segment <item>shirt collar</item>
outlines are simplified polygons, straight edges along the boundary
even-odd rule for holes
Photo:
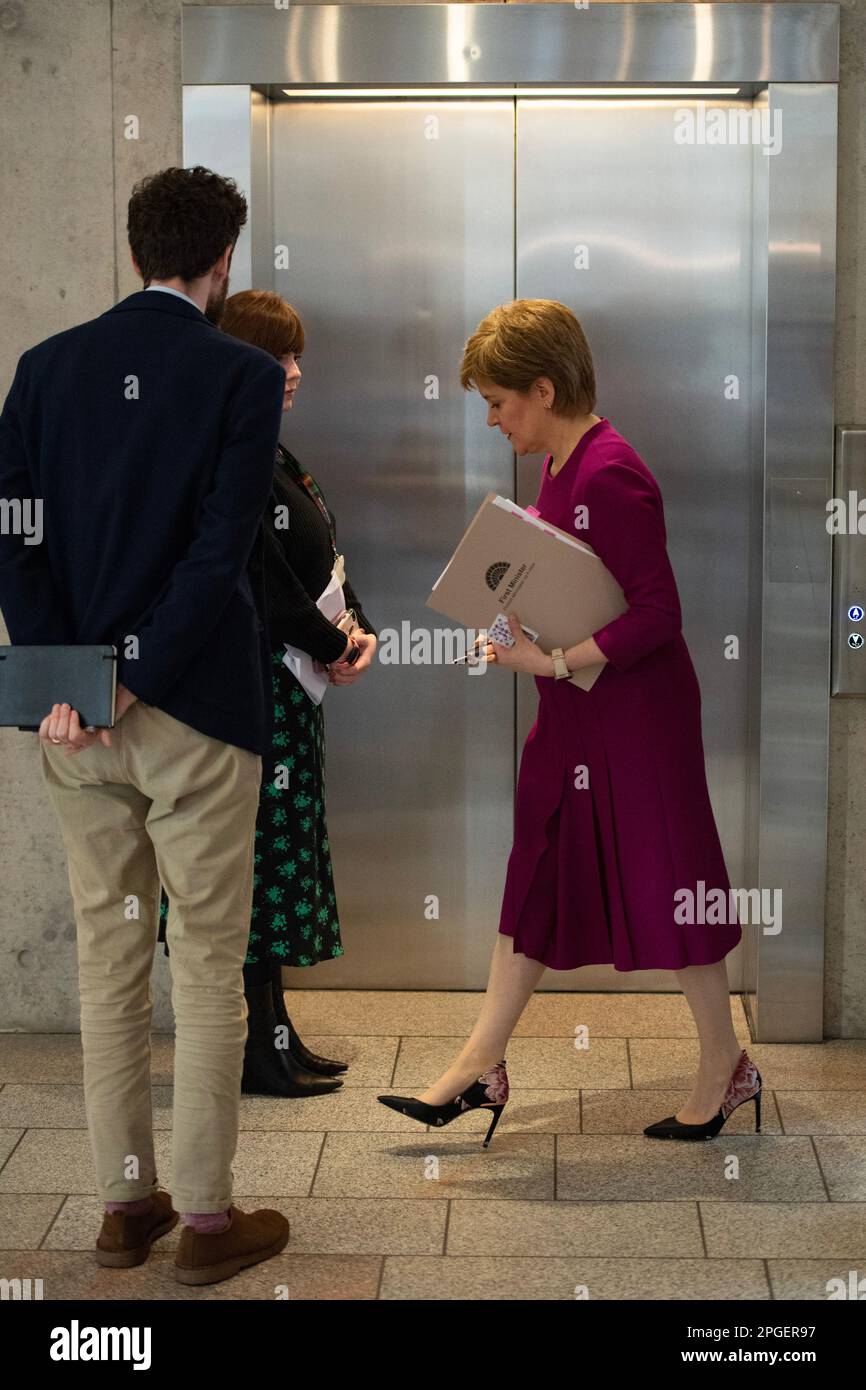
[[[145,292],[154,291],[160,291],[174,295],[188,302],[200,312],[199,305],[188,295],[171,287],[160,285],[150,285],[145,288]]]

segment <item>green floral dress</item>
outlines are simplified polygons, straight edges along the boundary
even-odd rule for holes
[[[324,787],[324,722],[322,705],[316,705],[282,661],[282,652],[273,653],[274,726],[271,769],[282,763],[288,772],[286,788],[276,787],[276,778],[263,785],[257,821],[252,921],[246,963],[253,964],[268,958],[285,965],[304,966],[343,954],[325,814]]]
[[[271,748],[262,758],[263,777],[255,833],[254,883],[250,933],[245,965],[266,977],[272,965],[307,966],[343,955],[325,813],[325,749],[323,704],[316,705],[283,661],[285,646],[282,641],[272,649],[273,733]],[[317,593],[337,551],[335,520],[318,485],[283,445],[278,446],[274,501],[286,501],[293,513],[292,558],[298,553],[303,508],[307,508],[306,534],[312,538],[322,565],[314,586]],[[269,512],[264,519],[268,539],[278,550],[269,550],[267,559],[269,600],[286,632],[283,608],[297,603],[297,578],[284,572],[289,560],[282,556]],[[355,610],[365,631],[374,632],[347,577],[343,586],[347,605]],[[159,939],[164,941],[169,902],[163,889],[160,905]],[[302,590],[302,609],[312,601]],[[316,530],[310,533],[311,516]]]

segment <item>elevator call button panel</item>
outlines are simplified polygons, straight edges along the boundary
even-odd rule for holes
[[[837,427],[835,443],[834,494],[828,509],[828,527],[831,531],[833,552],[833,603],[831,692],[836,696],[866,696],[866,428]]]

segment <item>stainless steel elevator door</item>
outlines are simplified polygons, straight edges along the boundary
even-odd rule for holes
[[[749,671],[749,545],[761,546],[760,519],[750,515],[751,269],[751,146],[747,144],[679,144],[674,140],[675,114],[696,101],[518,101],[516,297],[557,298],[571,307],[585,328],[597,369],[597,413],[606,417],[643,457],[663,491],[669,553],[681,596],[684,632],[701,685],[704,742],[710,791],[732,885],[744,885],[747,868],[747,693],[759,671]],[[671,988],[666,971],[619,975],[610,967],[592,967],[575,975],[582,988]],[[518,459],[518,501],[534,500],[541,459]],[[522,738],[534,715],[534,693],[522,679],[518,684],[518,733]],[[742,947],[728,962],[731,984],[737,987]],[[725,656],[728,638],[738,639],[738,656]]]
[[[459,386],[458,369],[465,340],[490,307],[513,297],[513,102],[292,102],[272,108],[273,243],[288,248],[288,270],[276,270],[275,287],[300,313],[307,336],[300,390],[282,428],[284,442],[318,480],[336,517],[349,577],[381,638],[386,629],[418,635],[449,624],[425,605],[428,593],[486,491],[513,492],[513,455],[499,432],[487,430],[484,402]],[[484,985],[512,830],[514,678],[495,671],[476,677],[450,664],[378,664],[356,686],[326,692],[327,812],[345,955],[311,974],[302,968],[289,972],[295,984],[322,987],[475,987]]]
[[[748,631],[749,509],[751,150],[749,146],[683,146],[673,140],[673,112],[686,102],[291,102],[273,107],[273,243],[289,248],[289,270],[276,270],[275,287],[300,311],[308,336],[301,391],[284,425],[283,440],[320,481],[336,515],[348,573],[377,628],[430,630],[445,622],[425,606],[426,595],[486,490],[515,494],[514,459],[498,431],[487,429],[484,402],[459,387],[457,371],[465,339],[489,309],[516,296],[558,298],[574,309],[587,331],[599,379],[598,408],[641,453],[663,490],[670,552],[683,604],[685,634],[701,681],[708,779],[732,882],[744,883],[747,743]],[[378,665],[358,686],[326,693],[328,820],[346,955],[317,972],[290,971],[292,984],[316,986],[471,988],[484,986],[511,837],[515,724],[514,679],[494,670],[478,678],[446,665]],[[618,975],[608,966],[545,977],[548,988],[671,988],[667,972]],[[535,683],[516,680],[519,742],[535,713]],[[541,459],[517,460],[517,500],[533,500]],[[725,638],[739,638],[739,659],[725,659]],[[575,268],[576,246],[589,250],[587,269]],[[728,379],[737,378],[740,397],[725,398]]]

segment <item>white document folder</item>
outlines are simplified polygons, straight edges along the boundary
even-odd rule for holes
[[[327,672],[323,664],[315,660],[307,653],[285,643],[286,648],[283,662],[301,684],[310,698],[316,705],[320,704],[329,683]],[[334,621],[344,612],[346,605],[342,586],[345,578],[344,557],[340,555],[336,557],[329,583],[317,600],[317,606],[326,618]]]

